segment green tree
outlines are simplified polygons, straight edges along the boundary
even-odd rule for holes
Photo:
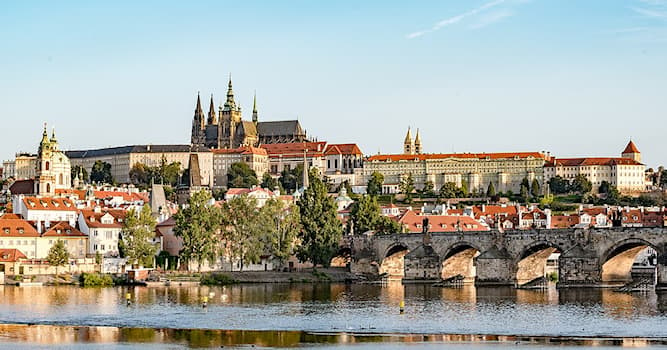
[[[528,196],[529,191],[528,187],[523,184],[521,184],[520,190],[520,194],[521,200],[525,203],[527,203],[529,200],[529,194]]]
[[[386,216],[381,215],[381,210],[379,205],[375,196],[366,195],[360,197],[352,206],[350,215],[354,228],[355,234],[361,234],[368,231],[374,231],[381,234],[388,233],[401,233],[401,225],[395,221]]]
[[[180,256],[187,261],[192,261],[198,263],[198,271],[201,271],[202,262],[207,261],[213,263],[218,255],[219,245],[218,233],[222,220],[221,213],[218,208],[210,204],[211,197],[209,193],[205,191],[200,191],[192,195],[188,200],[188,205],[177,213],[174,217],[175,221],[174,234],[183,240],[183,248],[181,249]]]
[[[178,185],[178,182],[181,175],[181,162],[175,162],[167,163],[167,159],[163,157],[159,166],[153,169],[154,177],[155,175],[154,182],[174,186]]]
[[[329,266],[331,259],[335,254],[338,249],[338,245],[342,236],[342,227],[341,223],[337,217],[337,208],[332,198],[328,196],[326,188],[324,184],[320,179],[316,169],[312,169],[309,174],[309,185],[298,202],[299,210],[300,208],[302,229],[299,237],[301,242],[297,255],[301,261],[309,260],[315,265]]]
[[[378,195],[382,193],[382,186],[384,182],[384,176],[380,173],[376,171],[374,171],[371,175],[371,177],[368,182],[367,185],[367,190],[366,192],[370,195]]]
[[[90,177],[90,181],[98,183],[105,183],[110,184],[114,182],[111,172],[111,164],[98,160],[92,166]]]
[[[249,167],[247,163],[239,162],[231,164],[227,172],[228,187],[245,188],[250,188],[259,184],[255,171]]]
[[[598,191],[601,194],[605,194],[609,192],[611,186],[609,182],[605,180],[603,180],[600,184]]]
[[[568,181],[560,176],[555,176],[548,181],[549,188],[551,193],[556,194],[564,194],[568,192],[569,190],[569,185]]]
[[[435,196],[434,187],[434,183],[431,181],[426,181],[422,190],[422,194],[426,196],[431,196],[431,197]]]
[[[122,238],[119,243],[121,246],[125,256],[131,262],[145,265],[151,265],[157,249],[155,245],[150,241],[155,235],[155,230],[156,222],[152,215],[151,209],[148,205],[144,205],[140,211],[138,212],[133,208],[128,211],[123,224],[122,234]]]
[[[575,176],[570,185],[570,191],[575,192],[577,192],[583,194],[590,192],[592,189],[592,183],[583,175],[580,174]]]
[[[489,184],[487,188],[486,195],[488,197],[492,197],[496,195],[496,191],[494,186],[493,183],[494,182],[489,182]]]
[[[268,189],[272,191],[276,189],[277,188],[283,193],[284,191],[278,180],[277,180],[271,176],[268,172],[265,172],[262,178],[261,187],[264,188]]]
[[[149,184],[152,176],[150,167],[142,163],[137,162],[131,167],[129,174],[130,182],[135,185],[144,185]]]
[[[408,198],[410,197],[415,188],[414,185],[414,181],[411,174],[409,174],[402,176],[399,185],[400,192],[408,196]]]
[[[49,250],[46,258],[50,266],[54,266],[56,269],[56,276],[58,276],[58,267],[66,265],[69,261],[70,256],[69,252],[66,248],[62,240],[58,239],[55,243]]]
[[[377,234],[384,234],[403,233],[403,229],[402,225],[398,222],[393,220],[387,216],[380,216],[378,221],[376,224],[376,230],[375,228]]]
[[[279,181],[283,188],[287,191],[295,192],[299,188],[303,186],[303,164],[299,164],[298,166],[291,170],[285,169],[281,172],[281,175],[278,181]]]
[[[457,198],[462,192],[456,185],[454,182],[447,182],[439,189],[439,194],[441,198]]]
[[[89,178],[87,170],[83,166],[79,165],[76,165],[71,168],[71,178],[72,180],[79,176],[79,180],[83,182],[88,182]]]
[[[224,241],[226,250],[232,261],[240,261],[240,272],[246,263],[258,263],[262,254],[264,253],[262,242],[268,228],[260,213],[255,199],[242,194],[224,203],[222,211],[223,221],[222,237]]]
[[[537,179],[533,179],[531,186],[531,195],[535,198],[541,197],[540,196],[540,185],[538,180]]]
[[[274,199],[270,199],[261,209],[261,216],[265,222],[266,237],[264,241],[265,249],[269,252],[278,260],[281,265],[294,253],[294,247],[297,236],[301,229],[300,215],[298,206]]]
[[[469,191],[468,184],[467,180],[463,179],[461,182],[461,187],[460,189],[461,193],[460,197],[466,197],[469,195]]]
[[[609,188],[608,192],[606,194],[604,202],[607,204],[612,205],[618,205],[621,198],[621,197],[620,193],[616,187],[616,186],[611,185]]]

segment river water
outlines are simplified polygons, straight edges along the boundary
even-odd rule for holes
[[[651,292],[627,294],[605,289],[535,290],[518,290],[511,288],[441,288],[424,285],[402,285],[398,282],[385,285],[306,284],[255,284],[220,287],[142,287],[84,288],[67,286],[57,287],[0,287],[3,296],[0,311],[0,324],[36,324],[40,325],[124,327],[139,329],[191,329],[257,331],[265,336],[275,337],[279,334],[294,334],[288,331],[305,331],[314,334],[415,334],[419,336],[451,334],[460,335],[604,337],[667,338],[667,295]],[[203,309],[201,302],[203,296],[209,296],[208,306]],[[401,300],[405,303],[405,314],[398,312]],[[297,343],[268,343],[278,347]],[[128,307],[125,299],[128,292],[132,302]],[[7,335],[5,341],[18,340]],[[27,339],[20,339],[18,346]]]

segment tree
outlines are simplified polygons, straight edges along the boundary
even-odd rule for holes
[[[122,234],[122,238],[119,243],[122,247],[125,257],[133,263],[147,265],[152,264],[152,258],[155,256],[157,248],[150,240],[155,236],[155,230],[156,222],[152,215],[151,209],[148,205],[144,205],[140,211],[138,212],[133,208],[128,211],[123,224]]]
[[[280,183],[267,172],[265,172],[262,178],[261,187],[264,188],[268,189],[272,191],[276,189],[278,189],[282,192],[284,192]]]
[[[447,182],[439,189],[439,194],[441,198],[455,198],[459,196],[459,194],[462,194],[462,191],[458,188],[454,182]]]
[[[239,162],[234,163],[229,167],[227,175],[228,187],[246,188],[250,188],[259,184],[255,171],[249,167],[247,163]]]
[[[98,160],[92,166],[90,177],[90,181],[98,183],[105,183],[109,184],[113,183],[113,178],[111,172],[111,164]]]
[[[261,209],[261,216],[266,223],[265,228],[267,232],[264,239],[265,249],[271,253],[282,265],[294,252],[294,246],[297,236],[301,229],[299,207],[293,204],[287,204],[282,201],[274,199],[269,199]]]
[[[380,216],[378,221],[376,224],[376,233],[379,234],[403,233],[403,229],[402,225],[398,222],[393,220],[387,216]]]
[[[210,204],[211,197],[209,193],[205,191],[201,191],[193,194],[188,200],[187,206],[179,211],[174,217],[175,221],[174,234],[183,240],[183,247],[180,252],[180,256],[187,261],[192,261],[198,263],[198,271],[201,271],[202,262],[207,261],[213,263],[218,255],[219,241],[217,234],[221,224],[221,213],[218,208]]]
[[[309,184],[298,203],[301,214],[301,219],[302,229],[299,237],[301,241],[301,245],[297,253],[297,255],[301,261],[309,260],[315,265],[320,264],[327,267],[338,249],[338,245],[342,235],[342,227],[341,223],[337,217],[337,208],[332,198],[328,196],[326,188],[324,184],[320,179],[316,169],[312,169],[309,173]]]
[[[569,188],[569,184],[567,180],[558,175],[550,179],[548,183],[549,187],[551,193],[556,194],[564,194],[568,192]]]
[[[366,192],[370,195],[378,195],[382,193],[382,186],[384,182],[384,176],[380,173],[376,171],[374,171],[371,175],[371,177],[368,182],[367,185],[367,190]]]
[[[175,162],[167,163],[166,158],[163,157],[159,166],[155,168],[153,168],[154,180],[156,182],[169,185],[174,186],[178,185],[178,182],[181,175],[181,162]]]
[[[598,191],[601,194],[605,194],[609,192],[611,186],[609,182],[605,180],[603,180],[600,184]]]
[[[489,182],[489,184],[487,188],[486,195],[488,197],[492,197],[496,195],[496,191],[494,186],[493,183],[494,182]]]
[[[83,182],[85,182],[89,181],[89,178],[87,170],[82,166],[80,165],[76,165],[71,168],[71,178],[72,180],[79,176],[79,180]]]
[[[608,192],[606,193],[605,202],[606,204],[613,205],[618,205],[621,198],[620,193],[616,187],[616,186],[611,185],[609,188]]]
[[[401,192],[409,197],[415,189],[414,185],[414,181],[411,174],[408,174],[401,177],[401,180],[399,184],[399,188]]]
[[[434,187],[434,183],[431,181],[426,181],[422,190],[422,194],[428,196],[435,196]]]
[[[303,164],[299,164],[298,166],[291,170],[285,169],[281,172],[281,175],[278,181],[279,181],[283,188],[287,191],[295,191],[299,188],[303,186]]]
[[[135,163],[130,170],[129,174],[130,182],[135,185],[145,185],[149,183],[152,176],[151,171],[149,167],[142,163]]]
[[[467,197],[469,194],[468,184],[467,180],[463,179],[461,182],[461,187],[460,189],[461,193],[460,197]]]
[[[590,192],[592,189],[592,183],[583,175],[580,174],[575,176],[570,185],[570,191],[573,192],[577,192],[583,194]]]
[[[530,190],[531,194],[534,198],[538,198],[540,195],[540,185],[538,180],[537,179],[533,179]]]
[[[56,276],[58,276],[58,266],[65,266],[69,261],[70,256],[69,252],[66,248],[62,240],[58,239],[56,242],[49,250],[46,258],[50,266],[54,266],[56,269]]]
[[[522,201],[526,203],[529,201],[528,195],[529,189],[528,191],[528,187],[523,184],[521,184],[520,191],[520,196]]]
[[[240,262],[240,270],[242,271],[246,262],[253,263],[258,263],[263,252],[262,237],[267,228],[263,222],[259,207],[258,209],[256,199],[244,195],[240,195],[224,203],[222,211],[222,237],[224,240],[226,250],[231,260]]]
[[[368,231],[374,231],[377,233],[397,233],[401,232],[401,227],[399,223],[386,216],[381,215],[381,210],[379,205],[378,205],[376,197],[368,195],[360,197],[358,201],[353,204],[350,215],[354,228],[354,232],[357,234],[361,234]]]

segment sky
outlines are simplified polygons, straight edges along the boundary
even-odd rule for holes
[[[400,153],[407,128],[419,129],[426,153],[548,151],[559,157],[588,156],[619,156],[630,138],[637,144],[648,167],[667,165],[664,136],[667,129],[667,0],[576,0],[300,1],[266,1],[3,1],[0,5],[0,159],[10,159],[19,151],[36,152],[44,121],[55,128],[62,149],[84,149],[135,144],[188,144],[197,93],[201,93],[207,111],[210,93],[218,105],[226,95],[227,80],[231,73],[237,100],[249,121],[253,96],[256,91],[260,120],[298,119],[310,136],[333,143],[357,143],[365,154]]]

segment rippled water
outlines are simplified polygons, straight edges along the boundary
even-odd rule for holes
[[[667,296],[653,293],[633,294],[616,293],[610,290],[586,289],[532,291],[507,288],[478,288],[446,289],[422,285],[403,285],[398,283],[385,286],[376,285],[312,284],[264,284],[223,287],[93,288],[65,287],[0,287],[3,296],[0,311],[0,323],[23,323],[162,328],[192,328],[242,330],[288,330],[369,332],[534,335],[667,337]],[[214,293],[206,309],[200,306],[201,297]],[[125,295],[129,291],[132,295],[133,305],[125,306]],[[399,314],[399,302],[405,300],[405,314]]]

